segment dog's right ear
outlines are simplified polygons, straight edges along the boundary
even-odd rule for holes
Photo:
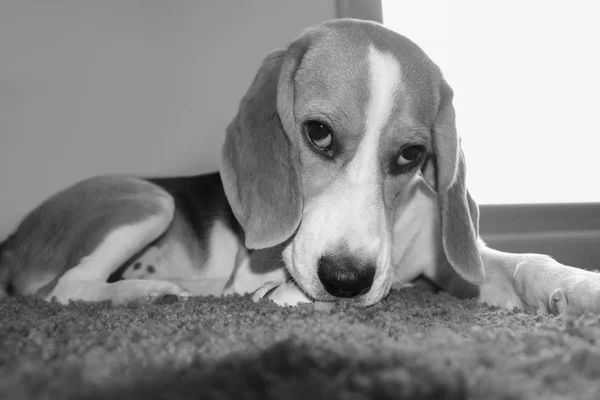
[[[254,249],[270,247],[283,242],[293,235],[299,225],[302,215],[303,199],[299,160],[298,128],[294,115],[294,79],[296,71],[309,45],[309,35],[304,35],[285,50],[275,51],[266,57],[246,94],[241,101],[238,113],[227,129],[222,154],[221,175],[225,192],[234,214],[244,230],[246,246]]]
[[[453,93],[446,81],[442,80],[440,90],[440,96],[438,118],[434,128],[433,141],[436,167],[435,171],[425,171],[424,176],[435,176],[436,181],[429,184],[436,189],[441,222],[443,247],[448,261],[457,273],[466,281],[476,285],[483,283],[485,279],[485,273],[478,243],[478,207],[469,194],[466,187],[466,165],[456,129],[454,108],[452,103]]]

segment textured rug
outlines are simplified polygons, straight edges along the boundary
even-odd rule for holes
[[[385,302],[367,309],[340,306],[330,311],[316,311],[311,306],[280,308],[266,301],[258,304],[244,297],[222,299],[195,298],[185,302],[129,308],[112,308],[105,304],[78,303],[67,306],[46,303],[30,298],[10,298],[0,301],[0,399],[89,399],[112,398],[143,399],[404,399],[600,399],[600,318],[596,316],[562,317],[532,315],[493,308],[470,301],[408,289],[392,292]]]

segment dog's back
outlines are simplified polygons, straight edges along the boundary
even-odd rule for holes
[[[193,279],[207,274],[206,265],[218,263],[213,253],[218,252],[214,245],[215,227],[219,224],[234,236],[243,235],[226,200],[219,173],[213,173],[186,177],[141,179],[126,177],[104,176],[91,178],[72,185],[49,198],[25,217],[13,234],[0,244],[0,297],[11,294],[47,296],[65,273],[83,262],[113,232],[121,227],[134,226],[161,212],[161,204],[165,201],[172,203],[174,209],[171,221],[151,243],[140,248],[105,280],[111,282],[123,279],[166,279],[173,277]],[[145,264],[142,269],[137,264]]]

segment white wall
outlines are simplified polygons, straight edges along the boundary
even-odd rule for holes
[[[457,124],[467,162],[467,183],[470,192],[479,204],[600,202],[600,185],[597,178],[598,139],[600,128],[596,122],[600,101],[600,66],[598,10],[599,2],[591,0],[552,1],[544,0],[514,0],[492,1],[470,0],[383,0],[383,19],[385,24],[415,41],[437,62],[454,90]]]
[[[100,173],[124,173],[146,175],[190,174],[217,170],[225,127],[234,115],[239,101],[248,86],[264,56],[271,50],[284,46],[298,35],[302,28],[335,17],[334,0],[254,0],[250,1],[214,0],[105,0],[1,0],[0,5],[0,239],[6,236],[26,213],[53,192],[77,180]]]

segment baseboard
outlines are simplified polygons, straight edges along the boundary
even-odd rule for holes
[[[571,203],[567,204],[480,205],[481,214],[480,219],[480,233],[483,239],[492,247],[503,251],[523,253],[523,252],[548,254],[561,263],[591,270],[600,269],[600,203]]]

